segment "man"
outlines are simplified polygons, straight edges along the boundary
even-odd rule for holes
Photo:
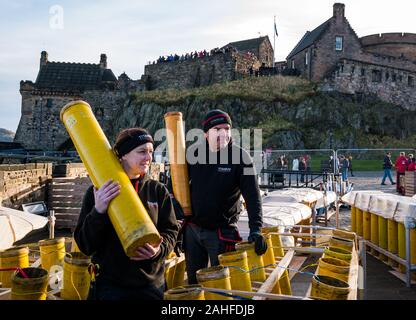
[[[397,183],[396,191],[400,193],[403,193],[403,187],[400,183],[400,177],[404,175],[407,168],[408,162],[408,160],[406,156],[405,157],[405,152],[400,152],[400,154],[395,163],[396,171],[396,185]]]
[[[396,184],[393,180],[391,173],[391,168],[392,170],[393,164],[391,158],[391,153],[389,152],[387,152],[384,158],[383,166],[384,174],[382,180],[381,185],[385,185],[385,181],[388,177],[392,185]]]
[[[192,216],[188,221],[184,233],[184,245],[188,278],[190,284],[197,284],[196,271],[207,267],[209,260],[211,267],[219,264],[218,255],[235,249],[235,243],[242,241],[237,228],[237,223],[241,209],[240,196],[242,195],[246,203],[249,219],[250,234],[248,240],[255,243],[255,250],[259,255],[264,254],[267,249],[267,245],[264,238],[261,234],[262,220],[262,205],[259,187],[252,160],[247,152],[233,143],[231,137],[231,120],[228,114],[221,110],[211,110],[206,116],[203,122],[203,127],[205,139],[203,143],[194,145],[188,149],[187,156],[189,170],[192,210]],[[235,161],[236,156],[239,156],[239,161]]]

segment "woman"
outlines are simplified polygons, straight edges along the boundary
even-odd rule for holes
[[[91,187],[86,191],[74,237],[78,246],[83,253],[92,257],[92,262],[99,265],[98,275],[90,290],[89,299],[106,300],[133,299],[163,299],[164,283],[164,260],[174,247],[178,231],[178,227],[172,203],[167,190],[162,184],[150,178],[147,173],[152,160],[153,148],[153,140],[146,130],[139,128],[132,128],[120,131],[113,148],[123,168],[139,196],[151,219],[156,226],[162,238],[161,242],[153,246],[147,243],[142,247],[138,248],[135,257],[129,258],[125,253],[107,213],[109,203],[120,193],[120,186],[116,183],[109,180],[98,189]]]

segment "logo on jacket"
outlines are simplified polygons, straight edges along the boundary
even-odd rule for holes
[[[218,172],[225,173],[227,173],[231,172],[231,168],[229,167],[218,167]]]
[[[149,201],[147,202],[149,209],[152,209],[156,211],[157,213],[158,207],[158,203],[156,202],[151,202]]]

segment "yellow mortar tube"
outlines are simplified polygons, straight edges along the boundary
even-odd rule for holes
[[[231,290],[230,273],[228,268],[223,266],[215,266],[198,270],[196,274],[198,282],[202,287],[211,288]],[[204,295],[206,300],[231,300],[233,298],[222,295],[205,291]]]
[[[383,249],[387,250],[388,249],[388,245],[387,238],[388,240],[387,223],[387,219],[383,218],[382,216],[378,216],[378,246]],[[379,254],[379,258],[384,261],[387,261],[387,257],[385,255]]]
[[[89,104],[83,101],[75,101],[64,106],[61,111],[60,117],[66,128],[86,168],[95,187],[98,188],[110,179],[120,184],[120,194],[110,202],[108,212],[110,219],[128,257],[133,257],[137,248],[142,246],[146,243],[155,244],[159,242],[160,236],[141,201],[117,158],[93,113]]]
[[[48,271],[42,268],[36,268],[29,267],[21,269],[29,277],[27,278],[23,277],[20,272],[14,272],[11,277],[11,300],[46,300],[48,283]]]
[[[351,206],[351,230],[352,232],[356,232],[357,228],[356,230],[356,208],[353,206]]]
[[[363,214],[363,236],[365,240],[370,240],[371,238],[371,213],[364,211]]]
[[[42,268],[50,272],[50,268],[55,265],[62,266],[63,264],[65,253],[65,238],[61,237],[61,238],[42,240],[38,242],[40,251]]]
[[[167,290],[164,294],[164,300],[205,300],[203,288],[199,285],[184,285]]]
[[[263,260],[264,266],[270,265],[274,265],[275,263],[275,258],[273,248],[273,246],[270,234],[263,234],[264,238],[265,237],[268,248],[267,249],[263,256]]]
[[[63,276],[63,287],[61,291],[61,298],[65,300],[86,300],[88,296],[90,285],[91,277],[88,269],[91,264],[91,259],[80,252],[72,252],[66,254],[64,259]]]
[[[396,221],[389,219],[387,220],[388,242],[388,251],[394,254],[398,254],[398,226]],[[388,264],[392,266],[397,266],[397,262],[392,259],[388,258]]]
[[[248,265],[247,252],[245,251],[233,251],[218,255],[218,258],[221,265],[228,268],[230,273],[230,277],[231,287],[234,290],[248,291],[252,292],[251,280],[249,272],[248,274],[249,269]]]
[[[363,211],[361,209],[357,208],[356,209],[356,231],[357,235],[362,237],[363,235]]]
[[[254,246],[254,242],[250,242],[246,241],[245,242],[241,242],[236,244],[236,250],[239,251],[246,251],[247,253],[248,265],[250,271],[254,269],[258,269],[250,273],[250,277],[252,281],[258,281],[262,282],[266,280],[266,276],[264,268],[263,256],[259,256],[255,251]]]
[[[405,227],[403,223],[398,222],[397,224],[398,228],[398,256],[401,258],[406,260],[406,244],[405,231]],[[399,263],[399,268],[400,272],[404,273],[406,272],[406,268],[404,265],[400,264]]]
[[[188,169],[186,162],[186,150],[184,129],[181,112],[169,112],[164,115],[166,129],[169,158],[173,192],[176,198],[181,205],[184,212],[185,216],[191,215],[191,204]]]
[[[370,216],[371,222],[371,239],[370,237],[371,242],[377,245],[378,245],[379,239],[378,217],[376,214],[371,213],[371,218]],[[378,256],[378,251],[374,250],[376,249],[371,249],[371,253],[375,256]]]
[[[14,248],[10,248],[0,252],[0,269],[13,268],[25,268],[29,267],[29,247],[16,247]],[[0,280],[3,288],[11,288],[11,278],[14,271],[0,271]]]
[[[273,247],[274,254],[276,263],[278,263],[276,260],[279,260],[284,257],[285,254],[283,248],[281,237],[278,233],[279,231],[279,227],[262,227],[262,233],[270,233]],[[285,270],[278,282],[276,284],[273,290],[273,293],[279,294],[279,293],[287,295],[292,295],[292,293],[289,274],[288,270]]]

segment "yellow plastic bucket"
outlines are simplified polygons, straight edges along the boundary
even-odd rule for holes
[[[181,205],[185,216],[191,215],[191,201],[189,183],[189,178],[188,169],[186,161],[186,156],[185,133],[182,118],[182,112],[167,112],[164,116],[167,133],[168,155],[169,155],[170,169],[172,181],[172,187],[175,197]]]
[[[388,248],[388,242],[387,219],[383,218],[382,216],[378,216],[378,246],[383,249],[387,250]],[[380,259],[384,261],[387,261],[387,257],[385,255],[379,254]]]
[[[22,271],[29,277],[25,279],[19,271],[15,271],[12,275],[11,280],[11,300],[46,300],[47,289],[48,283],[48,271],[42,268],[23,268]]]
[[[329,247],[324,249],[324,253],[323,257],[330,257],[338,259],[343,260],[349,263],[351,260],[352,256],[351,252],[348,251],[342,248],[334,247]]]
[[[394,254],[398,254],[398,226],[396,221],[389,219],[387,220],[388,236],[388,251]],[[388,264],[394,267],[397,266],[397,262],[392,259],[388,258]]]
[[[331,247],[335,247],[343,249],[351,253],[354,245],[354,242],[350,240],[338,238],[336,237],[331,237],[329,241],[329,246]]]
[[[121,165],[119,160],[113,151],[104,133],[94,115],[89,104],[83,101],[75,101],[64,106],[61,111],[60,117],[66,128],[82,161],[84,164],[95,187],[99,188],[110,179],[120,184],[120,194],[110,202],[108,213],[111,221],[123,247],[128,257],[134,256],[137,248],[142,246],[146,243],[155,244],[159,242],[160,236],[156,228]]]
[[[39,241],[39,245],[41,258],[41,262],[42,268],[50,272],[50,268],[55,265],[63,266],[63,264],[65,253],[65,238],[61,237],[63,238],[59,238],[47,240],[43,240]]]
[[[356,232],[357,229],[356,224],[356,208],[353,206],[351,206],[351,230],[354,232]]]
[[[205,300],[203,288],[199,285],[183,285],[185,286],[181,286],[170,289],[164,293],[164,300]]]
[[[88,269],[91,264],[91,259],[80,252],[72,252],[66,254],[64,259],[63,276],[63,287],[61,291],[61,298],[65,300],[86,300],[88,296],[90,285],[91,277]]]
[[[325,258],[320,258],[318,262],[318,266],[317,273],[320,276],[328,276],[348,282],[350,266],[350,264],[346,261],[334,258],[327,257]]]
[[[196,274],[198,282],[202,287],[211,288],[223,289],[227,290],[231,290],[230,273],[228,268],[223,266],[215,266],[198,270]],[[204,295],[206,300],[232,300],[232,298],[222,295],[205,291]]]
[[[236,250],[239,251],[246,251],[247,253],[248,265],[250,272],[250,277],[252,281],[258,281],[262,282],[266,280],[266,274],[265,274],[263,258],[263,257],[256,254],[254,247],[254,242],[243,241],[245,242],[236,243]],[[254,271],[250,271],[254,269],[257,269]]]
[[[15,268],[25,268],[29,267],[29,251],[28,247],[14,247],[16,248],[11,248],[0,252],[0,269]],[[3,288],[11,288],[11,277],[14,271],[0,271],[0,280]]]
[[[357,235],[362,236],[363,236],[363,211],[361,209],[357,208],[356,209],[356,231]]]
[[[218,258],[221,265],[228,268],[230,273],[230,280],[232,290],[252,291],[251,280],[249,272],[248,274],[249,266],[248,268],[247,251],[232,251],[234,252],[229,252],[219,255]]]
[[[371,213],[366,211],[364,211],[363,214],[363,236],[365,240],[370,240],[371,238]]]
[[[312,279],[312,287],[310,295],[314,297],[321,298],[329,300],[347,300],[350,289],[349,285],[344,281],[332,277],[324,276],[317,276],[315,275]]]

